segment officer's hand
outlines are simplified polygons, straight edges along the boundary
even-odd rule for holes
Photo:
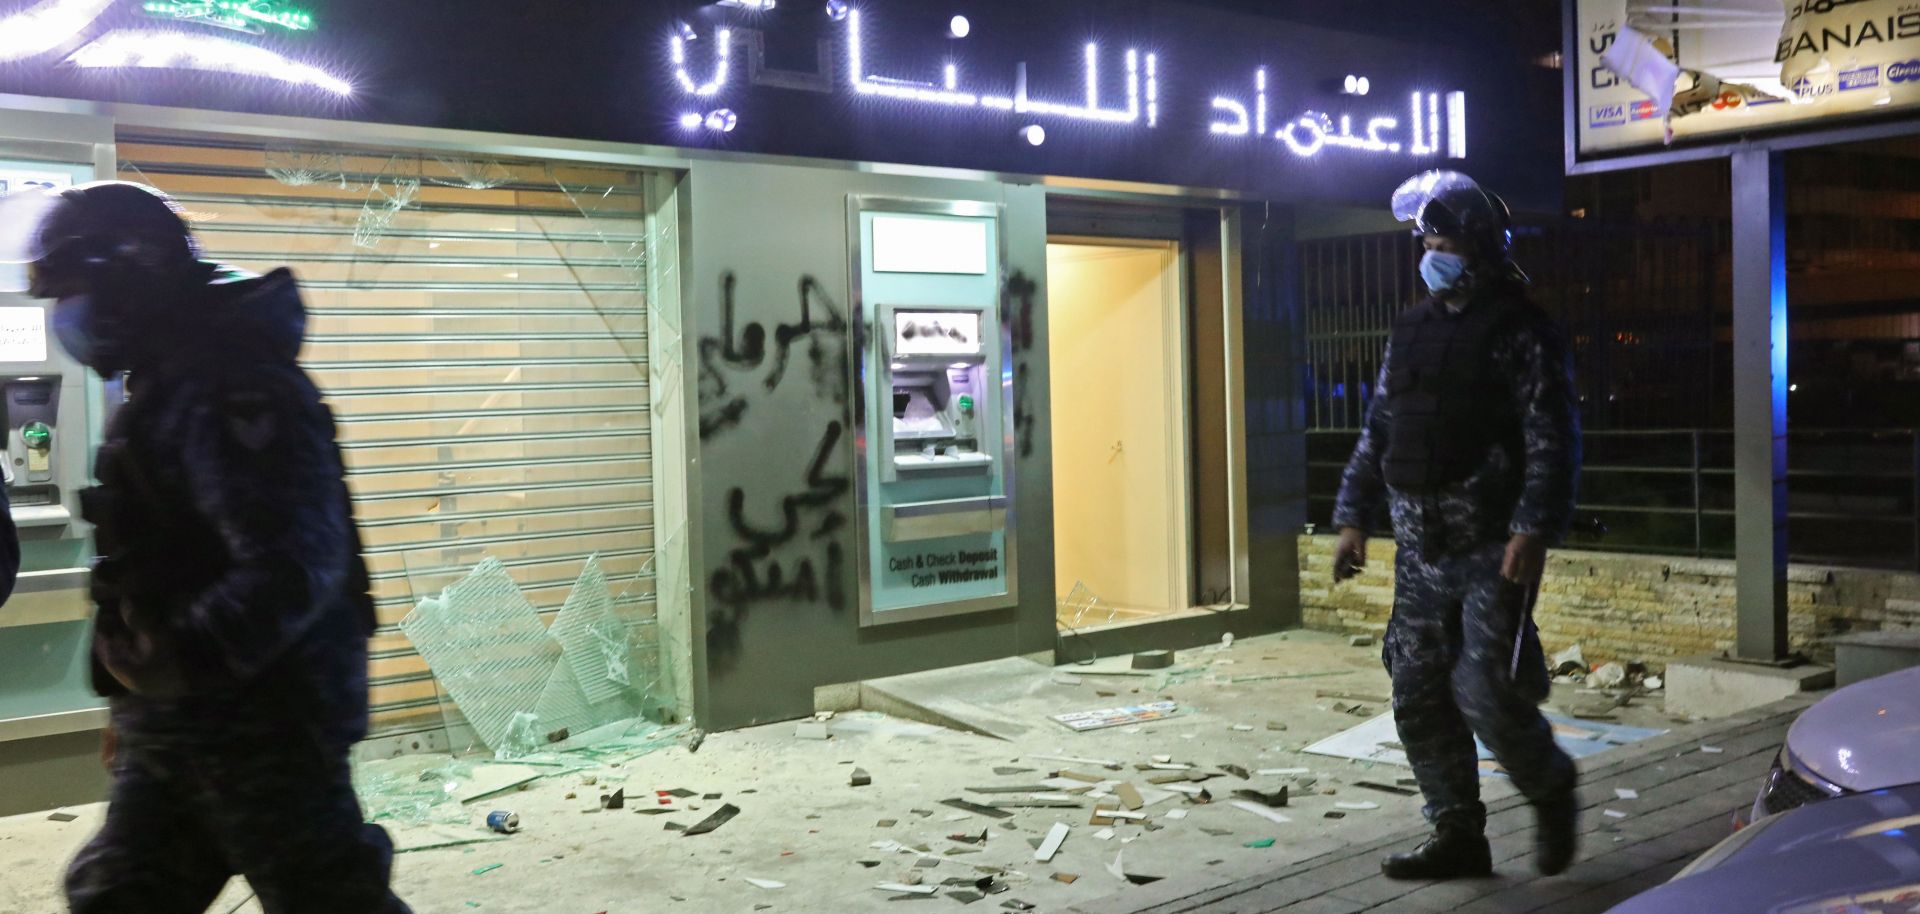
[[[1367,535],[1363,529],[1348,527],[1341,530],[1334,554],[1333,580],[1337,583],[1350,579],[1366,566],[1366,547]]]
[[[1514,583],[1530,587],[1539,582],[1543,573],[1547,548],[1545,542],[1539,537],[1527,534],[1516,534],[1510,540],[1506,548],[1501,571],[1503,577]]]

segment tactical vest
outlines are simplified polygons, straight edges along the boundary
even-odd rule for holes
[[[1478,301],[1457,315],[1436,301],[1428,300],[1397,317],[1390,341],[1387,392],[1391,423],[1382,465],[1385,482],[1394,489],[1415,494],[1431,493],[1470,477],[1496,443],[1519,445],[1519,423],[1508,384],[1493,371],[1491,352],[1493,336],[1521,311],[1519,303],[1497,297]]]

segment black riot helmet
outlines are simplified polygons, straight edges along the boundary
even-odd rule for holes
[[[13,194],[0,201],[0,265],[15,265],[12,270],[0,269],[0,291],[24,292],[32,297],[58,300],[52,315],[53,330],[69,353],[104,376],[129,369],[164,348],[158,339],[177,332],[178,305],[196,278],[205,276],[194,240],[175,202],[156,189],[128,182],[104,181],[53,191],[36,190]]]
[[[34,191],[13,195],[0,205],[0,262],[28,263],[31,282],[24,291],[35,297],[58,298],[67,289],[92,286],[122,278],[144,283],[162,282],[186,272],[197,260],[197,248],[177,205],[159,190],[130,182],[102,181],[55,191]]]
[[[1499,196],[1483,188],[1469,176],[1454,171],[1435,170],[1418,174],[1404,182],[1392,197],[1392,211],[1397,219],[1414,222],[1416,234],[1440,236],[1459,239],[1472,249],[1475,256],[1490,263],[1503,263],[1509,258],[1512,241],[1512,218],[1509,208]]]

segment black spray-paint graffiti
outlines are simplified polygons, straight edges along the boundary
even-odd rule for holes
[[[765,328],[760,322],[750,322],[736,332],[735,275],[730,271],[722,276],[720,335],[699,340],[700,439],[706,440],[722,431],[739,425],[751,404],[752,385],[730,381],[728,374],[766,369],[758,385],[769,393],[777,389],[786,375],[795,343],[803,340],[816,395],[844,406],[848,386],[846,356],[847,322],[810,275],[801,277],[798,287],[799,321],[776,325],[773,356],[769,361]]]
[[[709,591],[717,602],[737,607],[763,600],[821,601],[838,610],[846,605],[842,572],[846,563],[842,544],[830,538],[846,525],[846,518],[834,505],[851,487],[845,475],[828,475],[826,467],[837,455],[844,427],[838,421],[830,422],[808,467],[806,490],[780,498],[780,525],[761,529],[746,518],[746,489],[734,486],[728,493],[728,523],[743,545],[729,552],[728,566],[713,572]],[[825,574],[819,575],[812,555],[801,557],[789,578],[780,562],[766,563],[776,549],[804,537],[810,541],[825,541]]]
[[[831,470],[843,459],[850,398],[856,410],[864,398],[849,395],[849,323],[812,276],[800,278],[797,290],[797,321],[775,324],[771,342],[762,322],[737,323],[734,274],[722,276],[720,334],[699,340],[700,438],[707,444],[723,438],[766,454],[803,453],[774,438],[795,413],[825,419],[803,473],[781,469],[776,458],[757,467],[755,477],[727,490],[727,525],[732,541],[724,563],[709,573],[708,662],[723,669],[741,657],[742,627],[752,608],[763,605],[824,605],[836,613],[848,608],[850,568],[843,533],[849,521],[842,508],[852,484],[845,473]],[[790,371],[807,386],[782,390]],[[796,352],[805,368],[794,366]]]
[[[1014,397],[1013,416],[1019,456],[1024,459],[1032,454],[1034,446],[1033,430],[1038,422],[1031,401],[1030,362],[1036,346],[1033,325],[1038,285],[1022,272],[1015,272],[1006,280],[1002,295],[1002,313],[1010,323],[1012,348]]]

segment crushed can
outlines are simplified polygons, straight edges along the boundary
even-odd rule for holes
[[[504,810],[496,810],[489,813],[486,818],[486,824],[493,831],[504,834],[511,834],[517,832],[520,827],[519,816],[515,813]]]

